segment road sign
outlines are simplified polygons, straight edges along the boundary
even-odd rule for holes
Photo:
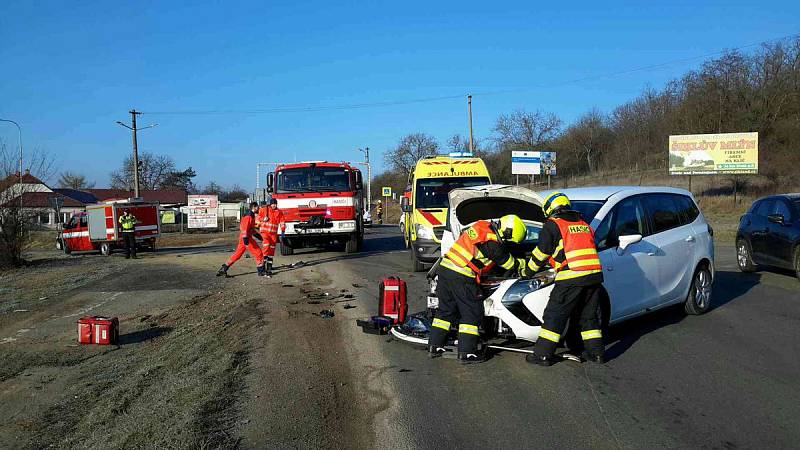
[[[382,187],[382,196],[387,197],[391,197],[392,195],[392,188],[390,187]]]
[[[517,175],[537,175],[541,174],[541,153],[532,151],[512,151],[512,174]]]

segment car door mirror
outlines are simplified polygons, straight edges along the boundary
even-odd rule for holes
[[[267,193],[273,193],[274,187],[273,182],[274,184],[274,174],[275,173],[271,172],[267,174],[267,185],[266,187]]]
[[[618,247],[621,251],[625,251],[627,247],[633,244],[640,242],[642,239],[642,234],[636,234],[634,235],[624,235],[619,237],[618,240],[619,242]]]
[[[769,222],[775,223],[780,225],[784,225],[785,223],[784,216],[781,214],[769,214],[768,217]]]

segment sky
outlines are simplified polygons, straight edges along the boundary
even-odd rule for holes
[[[74,2],[4,0],[0,9],[0,118],[15,120],[22,126],[24,148],[39,148],[54,156],[60,169],[85,175],[99,187],[108,187],[109,175],[131,151],[131,133],[114,122],[130,122],[129,109],[142,110],[138,126],[159,125],[139,132],[139,150],[172,156],[179,169],[191,166],[198,174],[195,181],[200,187],[212,180],[227,187],[237,183],[249,191],[256,186],[256,162],[285,162],[309,160],[363,161],[359,148],[370,147],[374,175],[384,169],[382,154],[406,134],[420,131],[435,136],[443,145],[452,134],[468,135],[467,94],[472,93],[475,138],[488,139],[498,116],[519,109],[553,112],[569,123],[594,106],[607,112],[649,87],[657,88],[702,64],[703,58],[665,64],[800,33],[800,2],[792,0],[769,2],[737,1],[626,2],[434,1],[416,2],[190,1]],[[17,146],[16,128],[0,122],[0,137],[9,146]],[[392,103],[380,107],[337,108],[374,103]],[[397,104],[408,100],[454,97],[435,101]],[[662,64],[659,68],[622,73],[631,69]]]

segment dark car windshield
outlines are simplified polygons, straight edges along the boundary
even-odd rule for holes
[[[584,221],[587,222],[591,222],[599,210],[604,205],[605,201],[585,200],[575,200],[571,202],[573,209],[580,212]]]
[[[489,179],[486,177],[462,177],[458,178],[441,178],[419,179],[416,184],[415,208],[449,208],[449,200],[448,195],[451,190],[459,188],[478,186],[489,184]]]
[[[346,191],[350,190],[350,181],[349,170],[337,167],[315,167],[307,167],[281,170],[277,175],[277,192],[282,193],[316,191]]]

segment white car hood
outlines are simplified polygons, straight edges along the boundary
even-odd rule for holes
[[[545,219],[541,209],[544,200],[536,192],[520,186],[502,185],[486,185],[468,188],[454,189],[449,193],[450,215],[451,229],[454,235],[458,235],[464,227],[478,220],[496,219],[506,214],[515,214],[527,217],[521,217],[527,222],[541,225]],[[480,214],[481,217],[459,217],[459,207],[467,202],[472,203],[477,199],[485,198],[489,203],[487,207],[487,214]],[[518,200],[525,210],[508,210],[500,211],[492,207],[498,205],[497,199],[509,199]]]

